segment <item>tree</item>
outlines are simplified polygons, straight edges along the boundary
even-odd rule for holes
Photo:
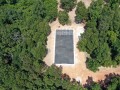
[[[83,2],[81,1],[77,4],[77,8],[75,12],[76,14],[75,21],[78,22],[82,22],[82,21],[87,19],[87,10]]]
[[[98,83],[93,83],[90,87],[90,89],[88,90],[102,90],[102,89]]]
[[[68,12],[69,11],[70,11],[75,7],[76,1],[77,0],[60,0],[61,6],[61,8]]]
[[[46,20],[50,21],[50,22],[54,21],[57,17],[58,12],[57,7],[58,3],[57,5],[57,0],[44,0],[44,6],[46,14]]]
[[[120,88],[120,77],[113,77],[109,83],[107,89],[110,90],[119,90]]]
[[[18,1],[19,0],[4,0],[9,4],[16,4]]]
[[[111,24],[113,19],[114,13],[113,9],[112,11],[111,8],[107,5],[105,6],[104,7],[102,11],[102,14],[99,21],[99,28],[98,26],[99,30],[109,30]]]
[[[46,13],[44,4],[43,0],[37,0],[39,1],[35,2],[35,4],[33,8],[34,8],[34,12],[33,10],[34,14],[38,17],[37,18],[39,17],[40,19],[41,17],[44,18],[46,17]]]
[[[108,33],[109,43],[113,43],[112,44],[116,42],[117,40],[117,34],[113,31],[108,31]]]
[[[0,3],[0,5],[3,5],[7,3],[6,0],[1,0]]]
[[[115,58],[115,62],[117,63],[118,66],[120,63],[120,55],[118,53]]]
[[[90,54],[91,57],[88,59],[86,63],[88,68],[93,71],[99,70],[98,69],[98,67],[103,66],[108,67],[112,65],[113,66],[119,65],[120,61],[119,57],[120,53],[119,42],[120,35],[119,30],[119,21],[118,19],[120,15],[119,14],[119,10],[118,0],[114,1],[111,1],[105,4],[104,4],[103,0],[96,0],[98,1],[93,1],[88,9],[88,14],[87,19],[88,17],[87,23],[85,27],[85,32],[81,37],[80,42],[79,40],[78,46],[79,50],[86,51]]]
[[[90,53],[99,45],[98,32],[99,31],[93,30],[90,28],[88,28],[85,33],[81,36],[82,40],[78,42],[78,48],[83,51],[88,51],[86,52]]]
[[[113,24],[112,22],[113,26],[113,30],[118,34],[119,33],[120,35],[120,29],[119,31],[120,27],[120,19],[117,18],[120,18],[120,9],[118,8],[116,9],[115,7],[115,12],[113,20]]]
[[[69,23],[69,17],[66,11],[60,11],[58,15],[58,19],[60,24],[64,25]]]
[[[89,58],[88,57],[86,62],[87,68],[88,68],[93,71],[95,72],[99,70],[98,68],[100,65],[97,61],[96,59]]]
[[[103,7],[103,3],[104,5],[103,0],[96,0],[98,1],[93,1],[88,9],[88,19],[91,20],[96,20],[100,17]]]

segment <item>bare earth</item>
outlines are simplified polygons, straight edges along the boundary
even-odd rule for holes
[[[120,74],[120,66],[119,66],[115,68],[110,67],[110,68],[101,67],[100,66],[99,71],[95,72],[95,73],[91,71],[86,68],[86,63],[85,65],[86,57],[89,55],[85,52],[80,52],[77,48],[77,43],[79,40],[80,33],[84,33],[84,24],[76,24],[74,21],[75,13],[75,9],[77,8],[75,8],[70,12],[69,13],[69,17],[71,21],[71,25],[67,25],[63,26],[58,22],[58,19],[52,23],[50,24],[51,28],[51,33],[48,37],[47,46],[48,50],[48,54],[47,55],[44,59],[45,63],[49,66],[52,66],[50,65],[54,64],[55,48],[55,33],[56,29],[62,30],[63,29],[67,30],[69,29],[71,30],[72,28],[74,35],[74,53],[75,57],[74,58],[74,63],[75,61],[74,65],[61,65],[63,69],[62,72],[63,73],[65,73],[69,75],[71,79],[74,78],[79,81],[83,84],[85,84],[87,79],[89,78],[87,77],[92,77],[93,81],[103,80],[105,79],[105,75],[108,74],[112,73],[119,74]],[[85,4],[87,8],[90,5],[91,1],[92,0],[82,0]],[[60,3],[59,3],[60,1],[58,0],[58,10],[62,10],[63,9],[59,8]],[[81,0],[77,0],[79,1]],[[58,64],[57,66],[59,66]]]

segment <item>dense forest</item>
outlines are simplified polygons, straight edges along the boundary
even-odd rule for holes
[[[53,65],[49,67],[43,62],[43,58],[46,56],[47,52],[46,44],[47,38],[51,31],[51,29],[49,25],[49,23],[53,21],[57,18],[58,14],[57,9],[57,0],[0,0],[0,90],[100,90],[104,89],[109,90],[119,90],[120,88],[120,77],[118,76],[112,77],[109,82],[108,82],[103,85],[94,82],[90,85],[85,88],[83,88],[79,82],[74,81],[70,82],[70,78],[67,74],[62,75],[61,71],[62,69],[57,67]],[[106,34],[107,34],[109,40],[106,40],[109,42],[104,42],[103,46],[105,46],[106,50],[112,49],[112,51],[116,52],[114,56],[111,60],[115,60],[115,65],[119,64],[119,59],[120,61],[119,54],[119,36],[119,15],[120,15],[118,11],[118,4],[115,3],[114,6],[112,3],[105,6],[105,10],[98,13],[98,9],[102,9],[101,7],[97,8],[96,6],[94,9],[95,4],[100,4],[95,2],[90,6],[89,14],[91,17],[89,17],[88,22],[86,27],[89,28],[82,37],[83,39],[81,43],[83,43],[82,45],[87,45],[84,41],[84,37],[89,44],[88,40],[92,33],[94,37],[99,37],[94,33],[98,32],[101,33],[101,43]],[[103,17],[107,14],[108,16],[106,16],[108,21],[110,22],[106,21],[110,30],[106,29],[105,30],[107,31],[104,31],[104,27],[102,30],[105,32],[109,31],[109,33],[103,34],[102,35],[103,32],[99,30],[97,32],[97,27],[96,22],[97,24],[99,18],[101,22],[101,26],[103,21],[107,19]],[[61,0],[61,2],[63,1],[63,6],[66,10],[67,11],[71,10],[75,5],[75,2],[69,3],[71,1],[69,0]],[[114,17],[113,18],[109,18],[108,14],[109,12],[114,14],[110,14]],[[80,46],[84,50],[89,50],[89,48],[84,47]],[[98,15],[96,18],[92,15],[95,15],[92,13],[96,13]],[[91,69],[90,63],[93,64],[91,60],[88,64],[88,65]],[[91,26],[91,29],[90,27],[91,23],[95,24],[95,26]],[[95,18],[93,20],[97,20],[96,21],[91,22],[93,17]],[[65,14],[61,17],[66,17],[66,13],[62,13]],[[113,22],[116,27],[110,25],[112,24]],[[97,57],[91,59],[97,60],[98,55]],[[92,52],[93,49],[90,49],[89,54],[91,52]],[[66,7],[65,3],[68,5],[68,7]],[[91,57],[95,57],[92,54],[91,55]],[[114,18],[114,21],[110,20]],[[117,13],[119,14],[115,14],[113,13]],[[116,15],[116,17],[115,18],[114,15]],[[108,53],[106,52],[106,54],[110,54]],[[102,5],[97,5],[100,6]],[[82,18],[85,19],[87,18]],[[86,34],[88,33],[89,35]],[[96,51],[97,53],[97,48]]]
[[[86,25],[85,28],[86,28],[85,32],[82,36],[78,44],[78,47],[80,50],[88,52],[90,55],[89,59],[88,57],[86,63],[88,68],[93,71],[99,70],[98,69],[98,67],[102,66],[107,67],[120,65],[120,9],[119,4],[120,6],[120,1],[118,0],[108,0],[105,2],[102,0],[98,0],[92,2],[90,7],[87,9],[85,8],[84,3],[80,2],[79,4],[78,2],[78,6],[76,10],[76,20],[77,22],[81,22],[86,21]]]

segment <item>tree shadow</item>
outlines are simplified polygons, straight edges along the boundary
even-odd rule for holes
[[[105,77],[105,79],[103,80],[99,80],[98,82],[101,86],[103,90],[106,90],[107,87],[111,81],[112,78],[116,77],[120,77],[120,75],[119,74],[111,73],[110,74],[106,74]]]
[[[86,80],[86,84],[82,85],[86,88],[90,88],[88,87],[92,86],[90,85],[94,83],[93,78],[88,76],[88,79]]]
[[[105,77],[105,79],[104,80],[100,80],[97,82],[101,87],[103,90],[107,90],[107,87],[111,81],[112,78],[116,77],[120,77],[120,75],[119,74],[111,73],[110,74],[106,74]],[[93,78],[88,76],[88,79],[86,80],[86,84],[82,85],[86,88],[90,88],[95,82],[94,83]]]
[[[107,74],[105,75],[105,79],[103,80],[99,80],[98,82],[94,82],[93,79],[93,77],[88,76],[88,79],[86,80],[86,84],[83,85],[84,88],[88,88],[88,90],[89,90],[89,87],[90,89],[93,84],[94,86],[94,83],[98,83],[102,89],[103,90],[107,90],[107,86],[110,84],[111,80],[112,79],[116,77],[120,77],[120,74],[110,73],[111,74]],[[70,82],[75,83],[76,83],[80,85],[82,83],[80,81],[76,81],[75,77],[74,79],[73,77],[72,80],[71,79],[69,76],[70,75],[64,74],[61,75],[62,79],[72,81]],[[63,69],[61,65],[60,67],[58,67],[62,72],[62,70]]]

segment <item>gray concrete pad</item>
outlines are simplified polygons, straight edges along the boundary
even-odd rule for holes
[[[74,64],[74,50],[73,46],[74,48],[73,43],[73,30],[56,30],[56,34],[55,47],[55,62],[53,63],[58,64]]]

